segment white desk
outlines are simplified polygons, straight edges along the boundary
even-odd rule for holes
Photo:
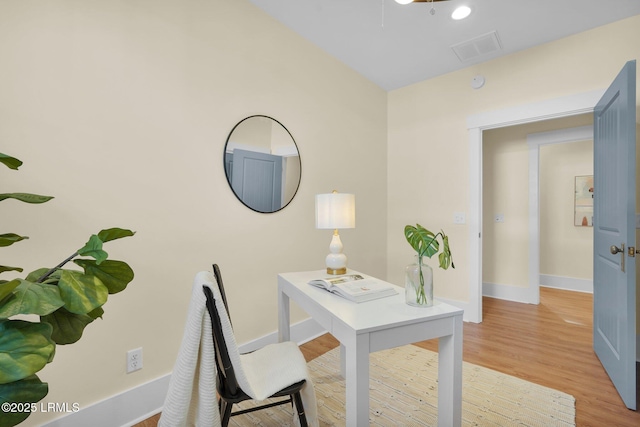
[[[346,425],[350,427],[363,427],[369,425],[369,353],[434,338],[439,338],[438,399],[438,426],[455,427],[461,425],[462,381],[462,350],[463,310],[435,301],[433,306],[428,308],[411,307],[405,303],[404,288],[397,287],[398,295],[356,304],[319,288],[309,285],[307,281],[328,276],[325,270],[278,274],[279,341],[290,340],[290,298],[294,301],[341,343],[341,368],[346,380]],[[365,277],[371,277],[351,270],[347,274],[361,274]]]

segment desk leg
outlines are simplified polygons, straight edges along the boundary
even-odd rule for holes
[[[289,296],[284,293],[278,285],[278,342],[290,341],[290,309]]]
[[[348,344],[345,349],[346,357],[346,426],[355,427],[369,427],[369,338],[368,334],[356,335],[355,342]]]
[[[346,366],[346,348],[341,342],[340,345],[340,370],[342,378],[346,378],[346,371],[347,373]]]
[[[439,338],[438,381],[438,426],[443,427],[456,427],[461,426],[462,388],[462,345],[463,341],[462,337],[463,327],[462,314],[452,318],[454,323],[453,334]]]

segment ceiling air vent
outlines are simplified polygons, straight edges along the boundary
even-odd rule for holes
[[[465,62],[498,51],[502,49],[499,41],[497,31],[493,31],[488,33],[467,41],[450,46],[461,62]]]

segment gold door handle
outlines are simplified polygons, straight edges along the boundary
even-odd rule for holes
[[[622,273],[623,272],[625,272],[625,255],[624,250],[625,252],[625,247],[624,243],[622,243],[620,248],[614,245],[613,244],[610,248],[610,252],[613,254],[621,253],[621,261],[620,265]]]

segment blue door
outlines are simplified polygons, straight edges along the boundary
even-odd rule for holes
[[[635,126],[636,104],[636,61],[630,61],[624,67],[594,109],[594,249],[593,346],[597,355],[628,409],[636,409],[636,322],[635,219],[636,199],[635,194],[636,130]]]
[[[283,157],[270,154],[244,150],[235,148],[233,152],[231,184],[234,192],[239,199],[248,207],[259,212],[273,212],[282,208],[283,162]]]

